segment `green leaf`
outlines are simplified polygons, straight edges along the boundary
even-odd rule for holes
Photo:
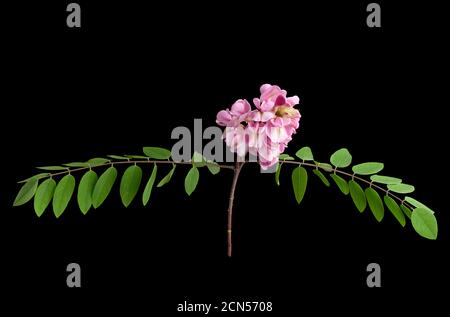
[[[317,166],[327,172],[331,172],[333,171],[333,167],[329,164],[327,163],[315,162]]]
[[[56,181],[50,178],[41,183],[38,187],[36,193],[34,197],[34,209],[37,216],[40,217],[46,209],[50,203],[53,197],[54,192],[56,185]]]
[[[275,175],[275,181],[278,186],[280,185],[280,183],[279,178],[282,165],[282,163],[277,163],[277,165]]]
[[[403,181],[401,179],[393,177],[378,175],[372,175],[370,178],[372,182],[379,183],[388,185],[395,184],[399,184]]]
[[[168,150],[163,148],[155,147],[144,147],[143,150],[144,154],[151,158],[160,160],[164,160],[170,158],[171,156],[171,151]]]
[[[103,203],[109,194],[112,188],[117,177],[117,170],[115,167],[111,166],[100,176],[94,188],[92,195],[92,199],[93,207],[96,209]]]
[[[80,168],[85,167],[89,167],[90,165],[89,163],[83,162],[72,162],[74,163],[71,163],[63,164],[68,167]]]
[[[296,159],[291,156],[287,154],[283,154],[285,153],[279,155],[279,160],[283,161],[284,160],[294,160]]]
[[[413,198],[406,196],[404,200],[408,202],[415,207],[420,208],[428,209],[428,210],[432,211],[433,214],[435,212],[430,208],[422,203]]]
[[[365,189],[365,192],[367,199],[368,204],[374,216],[378,222],[381,222],[384,216],[384,207],[383,202],[377,191],[370,187],[369,187]]]
[[[296,200],[298,204],[300,204],[304,196],[306,190],[308,178],[307,172],[305,168],[300,166],[298,166],[293,170],[292,175],[292,180],[293,188]]]
[[[93,158],[87,161],[87,164],[88,162],[90,166],[96,166],[108,163],[109,161],[110,163],[110,160],[105,158]]]
[[[402,204],[400,206],[401,209],[408,218],[411,219],[411,216],[412,212],[409,208]]]
[[[14,207],[22,205],[26,203],[32,199],[37,189],[38,183],[38,179],[33,177],[32,177],[22,186],[18,194],[17,195],[13,204]]]
[[[215,175],[219,173],[220,172],[220,168],[219,164],[216,163],[211,161],[207,161],[207,163],[206,165],[208,169],[211,173],[211,174]]]
[[[321,181],[322,181],[324,185],[328,187],[330,186],[330,182],[328,180],[325,176],[320,170],[315,169],[314,168],[313,173],[318,176]]]
[[[144,159],[148,160],[149,158],[149,157],[141,155],[124,155],[128,158],[139,159]]]
[[[129,166],[125,171],[122,177],[120,185],[120,194],[122,202],[125,207],[128,207],[135,197],[139,189],[141,183],[142,177],[142,170],[139,166],[135,165],[133,166]]]
[[[388,208],[400,224],[404,227],[406,223],[405,217],[399,206],[395,200],[391,197],[387,195],[385,195],[384,198],[384,202]]]
[[[152,190],[157,174],[157,168],[158,170],[156,163],[154,163],[154,166],[150,177],[145,187],[143,194],[142,201],[144,206],[146,206],[150,198]]]
[[[175,164],[172,164],[173,166],[169,173],[162,179],[161,180],[157,185],[158,188],[163,186],[168,183],[171,179],[174,173],[176,166]]]
[[[206,164],[206,160],[200,153],[196,152],[194,152],[192,159],[192,164],[197,167],[204,167]]]
[[[108,157],[113,159],[120,160],[129,160],[129,158],[124,156],[112,155],[107,155]]]
[[[413,192],[415,190],[414,186],[406,184],[391,184],[387,185],[387,187],[389,190],[397,193],[406,194]]]
[[[330,175],[340,190],[344,195],[348,195],[349,193],[349,187],[347,182],[341,177],[335,174],[332,174]]]
[[[40,167],[37,167],[37,169],[43,170],[54,171],[67,170],[67,167],[59,166],[44,166]]]
[[[195,189],[198,183],[199,179],[199,173],[198,169],[194,166],[192,166],[185,178],[185,183],[184,181],[185,189],[186,193],[190,196]]]
[[[362,175],[368,175],[375,174],[379,172],[384,168],[384,164],[383,163],[375,162],[369,162],[367,163],[363,163],[353,166],[352,169],[355,174]]]
[[[88,212],[92,205],[92,201],[93,191],[98,180],[98,177],[95,171],[90,170],[84,174],[80,181],[78,189],[77,198],[78,204],[81,211],[84,215]]]
[[[418,234],[425,238],[435,240],[437,237],[438,232],[438,228],[437,221],[434,215],[430,210],[419,207],[413,210],[411,217],[412,226]]]
[[[38,180],[42,178],[44,178],[50,176],[50,173],[40,173],[38,174],[37,174],[33,176],[23,180],[16,182],[19,183],[24,183],[28,181],[33,178],[34,178]]]
[[[363,190],[359,184],[355,181],[354,180],[350,180],[348,184],[349,186],[349,191],[352,199],[355,205],[360,212],[363,212],[365,209],[367,204],[366,197],[366,196]]]
[[[351,163],[352,159],[352,157],[348,150],[345,148],[341,148],[343,149],[338,150],[331,156],[330,161],[335,167],[342,168],[348,167]]]
[[[313,161],[314,159],[312,152],[310,148],[311,147],[302,147],[301,149],[297,151],[295,155],[299,158],[306,161]]]
[[[73,175],[68,174],[61,179],[57,185],[54,191],[54,195],[52,204],[54,213],[57,219],[60,217],[66,208],[73,194],[75,187],[75,179]]]

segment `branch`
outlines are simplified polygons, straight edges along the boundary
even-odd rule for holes
[[[37,215],[41,216],[51,202],[53,206],[53,212],[57,218],[64,212],[75,190],[76,181],[71,173],[85,171],[78,188],[77,200],[81,211],[86,214],[91,207],[98,208],[110,193],[118,175],[115,165],[129,165],[120,179],[120,195],[125,208],[132,202],[139,190],[142,179],[142,169],[137,164],[154,164],[153,170],[142,195],[142,201],[144,206],[148,203],[153,187],[162,187],[170,181],[177,165],[191,166],[184,180],[185,191],[190,196],[198,185],[200,174],[198,168],[206,166],[213,175],[217,174],[221,168],[233,170],[234,174],[229,197],[227,234],[228,242],[227,256],[232,255],[232,221],[234,197],[240,170],[245,163],[262,163],[255,161],[237,162],[233,165],[221,164],[206,159],[195,151],[191,161],[175,161],[171,159],[171,151],[162,148],[144,147],[145,156],[131,155],[123,156],[109,155],[110,159],[102,158],[95,158],[85,162],[70,163],[59,166],[47,166],[39,168],[50,172],[35,175],[18,183],[24,183],[12,206],[20,206],[34,198],[34,207]],[[287,154],[279,154],[279,164],[275,174],[275,179],[278,184],[282,164],[290,164],[299,166],[292,171],[292,183],[296,200],[300,203],[305,193],[308,177],[305,167],[314,168],[314,173],[329,187],[329,181],[321,171],[329,172],[341,191],[345,194],[349,192],[358,210],[362,213],[368,204],[377,221],[382,221],[385,211],[385,204],[402,226],[405,226],[405,214],[410,219],[415,230],[422,236],[429,239],[436,239],[438,230],[436,219],[432,210],[422,203],[408,196],[403,199],[392,193],[408,194],[414,191],[414,186],[402,183],[402,179],[376,174],[384,168],[384,164],[377,162],[368,162],[351,166],[352,172],[341,170],[351,165],[352,157],[346,148],[337,151],[329,158],[332,165],[315,161],[310,148],[305,146],[294,154],[302,161],[297,161]],[[159,164],[173,165],[168,174],[155,183]],[[97,167],[109,167],[99,177],[92,169]],[[369,186],[364,191],[356,180]],[[351,179],[348,182],[337,175],[337,173]],[[52,177],[63,176],[57,183]],[[370,175],[370,181],[360,176]],[[380,198],[379,191],[385,194],[384,199]],[[374,183],[385,184],[386,189]]]
[[[391,191],[385,189],[380,186],[373,184],[373,181],[370,181],[363,178],[347,172],[340,170],[334,167],[332,171],[339,174],[344,175],[353,179],[356,179],[372,187],[374,187],[383,192],[387,195],[390,196],[398,201],[402,204],[411,209],[414,209],[414,207],[403,199],[394,194],[393,195]],[[294,161],[285,161],[287,160],[281,162],[284,164],[291,164],[316,168],[319,168],[325,171],[327,169],[317,164],[304,162]]]
[[[227,230],[227,253],[228,257],[232,257],[232,220],[233,208],[234,196],[237,183],[240,173],[241,169],[245,162],[241,162],[237,161],[236,162],[234,169],[234,174],[230,192],[229,200],[229,204],[227,212],[227,223],[228,221]]]
[[[85,171],[91,169],[99,167],[119,165],[127,165],[146,164],[150,164],[154,163],[159,164],[164,164],[187,165],[192,165],[192,162],[180,162],[169,160],[130,160],[123,161],[110,161],[106,163],[96,164],[91,166],[76,168],[68,168],[64,171],[52,173],[49,173],[41,179],[45,178],[69,174],[73,172]],[[210,165],[218,166],[221,168],[233,170],[235,169],[232,165],[227,165],[212,163],[204,162],[205,166]],[[28,181],[27,179],[17,182],[20,183],[24,183]]]

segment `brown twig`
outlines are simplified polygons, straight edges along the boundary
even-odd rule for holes
[[[228,257],[232,257],[232,219],[233,209],[234,195],[239,175],[242,167],[245,162],[239,162],[239,160],[237,160],[234,169],[234,174],[230,192],[229,201],[228,211],[227,213],[228,217],[227,234],[227,253]]]

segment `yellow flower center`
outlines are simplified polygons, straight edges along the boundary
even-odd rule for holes
[[[280,106],[276,108],[275,115],[278,117],[292,117],[294,116],[296,111],[293,107],[285,106]]]

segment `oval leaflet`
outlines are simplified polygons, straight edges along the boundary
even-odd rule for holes
[[[356,174],[361,175],[368,175],[375,174],[379,172],[384,168],[384,164],[383,163],[375,162],[366,162],[368,163],[363,163],[356,165],[352,167],[352,171]]]
[[[351,163],[352,159],[352,157],[348,150],[349,149],[343,148],[339,150],[332,154],[330,161],[335,167],[342,168],[348,167]]]
[[[438,232],[438,228],[436,219],[434,215],[429,209],[419,208],[414,209],[411,216],[411,220],[413,227],[418,234],[425,238],[435,240],[437,237]]]
[[[292,183],[295,196],[297,203],[300,204],[304,196],[306,189],[308,178],[307,172],[305,168],[300,166],[297,166],[292,172]]]
[[[37,216],[40,217],[46,209],[50,203],[52,198],[53,198],[54,192],[56,186],[56,182],[54,179],[50,178],[42,182],[37,189],[36,193],[34,197],[34,209]]]
[[[350,180],[348,184],[351,197],[355,205],[360,212],[363,212],[365,209],[367,204],[366,197],[364,191],[361,187],[356,181],[352,180]]]

